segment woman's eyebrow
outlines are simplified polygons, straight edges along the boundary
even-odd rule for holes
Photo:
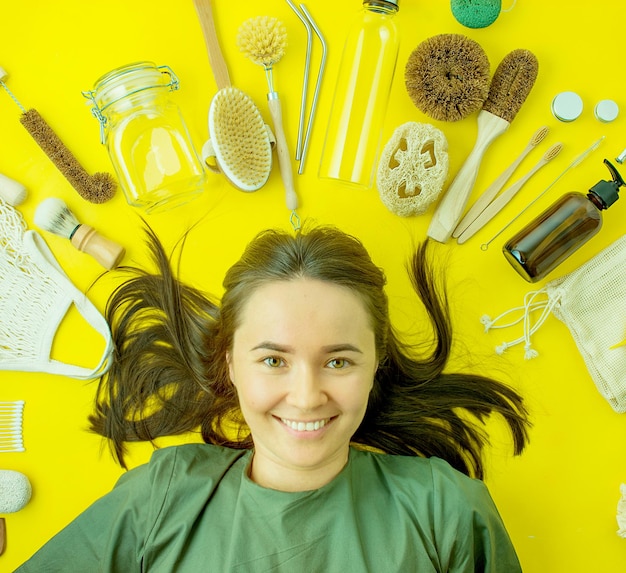
[[[335,344],[322,347],[322,350],[327,353],[346,352],[354,352],[362,354],[362,350],[356,346],[348,343],[343,343],[341,344]]]
[[[293,351],[292,347],[284,345],[270,341],[263,341],[257,345],[252,348],[251,351],[260,350],[268,350],[286,353],[292,353]]]
[[[251,351],[262,350],[268,350],[285,353],[293,353],[293,348],[289,346],[269,341],[264,341],[250,349]],[[363,353],[361,349],[354,345],[349,343],[340,343],[324,346],[321,350],[325,353],[348,352],[353,352],[362,354]]]

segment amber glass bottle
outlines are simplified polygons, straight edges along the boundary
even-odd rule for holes
[[[503,248],[504,255],[519,274],[529,282],[536,282],[543,278],[598,232],[602,225],[602,211],[608,208],[619,198],[618,191],[624,182],[621,176],[610,162],[605,158],[604,162],[613,177],[611,181],[602,180],[592,187],[587,194],[572,192],[565,194],[507,242]]]

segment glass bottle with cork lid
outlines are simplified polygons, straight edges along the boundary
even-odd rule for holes
[[[578,192],[566,193],[520,231],[504,245],[503,252],[507,260],[524,279],[530,282],[536,282],[543,278],[590,239],[599,232],[603,222],[602,211],[608,208],[619,199],[619,190],[625,183],[619,172],[606,158],[604,161],[613,179],[599,181],[585,194]]]
[[[320,178],[329,178],[363,188],[372,186],[382,134],[382,128],[396,65],[399,45],[398,32],[393,18],[398,11],[399,0],[364,0],[360,16],[349,30],[345,43],[330,113],[319,172]]]
[[[165,210],[186,203],[203,191],[206,180],[206,172],[193,144],[188,130],[179,108],[170,98],[170,92],[179,89],[179,79],[168,66],[156,66],[153,62],[143,61],[117,68],[104,75],[95,82],[93,90],[84,92],[84,96],[91,101],[93,115],[99,120],[101,128],[101,142],[106,146],[115,171],[128,203],[151,213]]]

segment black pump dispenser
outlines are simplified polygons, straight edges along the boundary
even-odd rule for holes
[[[602,225],[602,211],[608,208],[619,199],[619,189],[626,184],[619,171],[605,158],[604,162],[611,175],[611,180],[601,180],[589,189],[588,193],[570,192],[564,195],[506,243],[503,248],[504,255],[519,274],[529,282],[536,282],[544,277],[598,232]]]
[[[604,162],[612,176],[612,181],[601,180],[589,190],[588,198],[601,209],[607,209],[619,199],[619,188],[626,184],[622,177],[613,164],[604,158]],[[600,202],[600,204],[596,203],[596,200]]]

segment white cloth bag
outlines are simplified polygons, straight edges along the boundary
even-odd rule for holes
[[[567,326],[584,360],[588,370],[598,390],[616,412],[626,413],[626,330],[626,233],[575,271],[549,282],[540,290],[528,293],[523,306],[506,312],[492,321],[487,315],[481,318],[486,330],[508,327],[523,322],[524,333],[519,339],[496,346],[496,351],[501,354],[509,347],[523,342],[525,346],[525,358],[532,358],[538,354],[531,346],[531,336],[552,313]],[[517,311],[522,313],[518,319],[503,325],[497,324],[503,317]],[[534,323],[531,316],[536,312],[541,312],[539,317]]]

